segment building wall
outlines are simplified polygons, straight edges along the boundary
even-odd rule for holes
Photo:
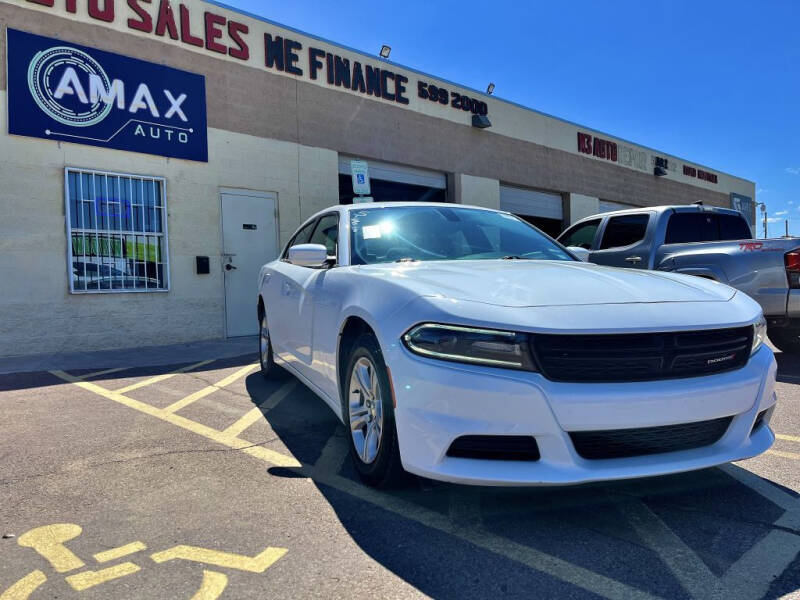
[[[221,263],[220,188],[233,187],[278,194],[280,238],[282,245],[303,219],[338,201],[338,153],[440,171],[453,183],[448,197],[460,203],[499,207],[499,183],[569,194],[568,211],[573,220],[597,198],[637,205],[702,202],[729,207],[731,191],[755,197],[753,183],[720,173],[718,185],[682,179],[679,174],[655,179],[651,169],[635,169],[576,152],[576,132],[588,130],[497,99],[487,97],[493,128],[481,131],[470,126],[469,114],[416,98],[415,79],[437,80],[391,64],[410,78],[407,107],[335,87],[266,68],[257,42],[266,30],[373,65],[381,61],[197,0],[183,0],[191,11],[194,32],[202,31],[202,11],[211,10],[245,22],[250,26],[251,57],[247,63],[163,38],[131,31],[125,24],[131,13],[127,2],[115,1],[117,15],[114,24],[99,24],[85,16],[85,3],[78,3],[79,15],[66,14],[63,1],[50,8],[20,0],[0,0],[0,65],[5,65],[5,30],[7,26],[198,73],[206,76],[209,135],[209,162],[201,163],[7,135],[6,69],[0,69],[0,279],[0,356],[172,343],[224,337],[224,286]],[[63,170],[66,166],[165,177],[167,192],[171,289],[168,293],[72,295],[68,292]],[[210,256],[211,275],[195,275],[194,256]],[[159,3],[139,3],[153,13]],[[451,90],[474,93],[444,81]]]
[[[3,293],[0,302],[0,356],[152,345],[224,337],[224,293],[221,259],[220,188],[227,187],[276,192],[278,196],[281,244],[285,242],[301,219],[337,201],[337,158],[334,152],[229,132],[209,129],[209,164],[139,155],[134,162],[128,154],[79,145],[0,135],[0,271]],[[70,295],[67,274],[67,237],[65,227],[64,168],[68,166],[166,177],[171,291],[167,293],[100,294]],[[195,275],[195,255],[210,256],[210,275]],[[6,111],[0,111],[0,131],[6,131]],[[0,92],[0,102],[5,103],[5,92]]]

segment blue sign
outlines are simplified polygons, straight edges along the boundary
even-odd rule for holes
[[[208,158],[205,83],[203,76],[152,63],[24,32],[9,28],[7,32],[8,94],[9,133],[13,134],[206,162]]]

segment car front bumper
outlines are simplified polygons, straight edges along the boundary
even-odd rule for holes
[[[653,476],[700,469],[752,457],[769,449],[775,438],[767,423],[773,411],[769,409],[763,426],[752,429],[758,414],[775,404],[776,363],[770,348],[762,347],[742,369],[711,376],[650,382],[589,384],[557,383],[536,374],[425,359],[412,354],[399,343],[384,351],[390,368],[396,403],[395,414],[403,468],[420,476],[458,483],[480,485],[558,485]],[[727,430],[717,443],[694,449],[625,458],[585,459],[578,454],[570,438],[570,432],[616,430],[653,427],[710,420],[729,416],[733,417]],[[534,436],[541,456],[536,462],[458,458],[446,455],[454,439],[467,435],[517,435]]]

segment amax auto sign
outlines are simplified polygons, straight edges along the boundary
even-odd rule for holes
[[[206,162],[208,158],[205,89],[205,77],[164,66],[8,28],[8,133]]]

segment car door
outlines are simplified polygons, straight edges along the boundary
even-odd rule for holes
[[[563,245],[567,247],[579,247],[588,250],[592,250],[602,219],[598,218],[578,223],[569,228],[558,237],[558,241]]]
[[[297,322],[299,318],[298,307],[299,297],[303,276],[310,274],[309,270],[288,263],[288,251],[292,246],[309,242],[318,219],[314,219],[300,227],[290,240],[286,247],[269,280],[265,285],[267,289],[265,298],[268,323],[274,352],[283,360],[289,362],[294,362],[296,358],[292,350]]]
[[[652,250],[649,243],[648,234],[652,213],[636,213],[624,215],[610,216],[602,230],[600,239],[590,257],[592,263],[610,266],[633,268],[651,268],[651,258]]]
[[[312,333],[317,302],[325,302],[325,284],[328,272],[327,268],[304,267],[283,261],[280,267],[283,279],[280,292],[280,311],[285,345],[283,354],[278,354],[314,383],[319,383],[319,374],[313,367]],[[294,239],[294,244],[303,243],[320,244],[326,246],[330,257],[335,260],[337,256],[339,213],[331,213],[321,216],[316,220],[311,234],[307,240]]]

